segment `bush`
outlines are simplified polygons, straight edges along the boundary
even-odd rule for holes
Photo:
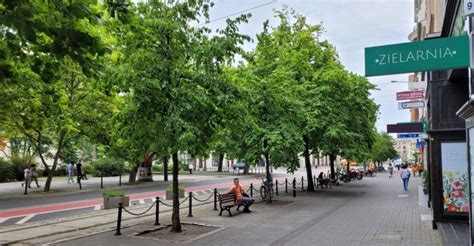
[[[13,165],[9,162],[0,158],[0,182],[5,182],[13,180],[17,177],[15,177],[14,169]]]
[[[116,197],[124,197],[126,195],[124,191],[116,190],[107,190],[102,192],[102,196],[103,198]]]
[[[38,165],[39,164],[35,162],[33,156],[27,155],[15,155],[10,158],[9,162],[11,163],[12,170],[14,174],[16,180],[20,181],[24,180],[24,169],[25,169],[35,163],[37,167]]]
[[[96,174],[96,170],[93,168],[95,167],[90,164],[84,164],[82,165],[83,173],[85,173],[87,175],[97,176]],[[99,172],[99,177],[100,175],[100,170]]]
[[[181,190],[179,191],[183,190],[183,192],[185,188],[184,184],[179,184],[178,186],[178,190]],[[168,192],[169,191],[172,191],[173,189],[173,184],[169,184],[167,187]]]
[[[92,174],[95,176],[100,176],[102,170],[104,177],[111,176],[117,176],[130,171],[123,161],[115,159],[104,158],[90,163],[93,168],[93,171],[88,174]]]

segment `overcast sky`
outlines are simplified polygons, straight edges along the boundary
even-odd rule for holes
[[[313,24],[323,23],[323,27],[327,31],[322,36],[335,45],[342,63],[349,71],[364,75],[364,48],[374,46],[404,42],[408,42],[407,37],[414,25],[414,5],[413,0],[279,0],[275,1],[269,0],[214,0],[215,5],[211,12],[211,21],[247,9],[256,8],[250,11],[253,15],[248,24],[241,25],[240,30],[255,39],[255,35],[262,31],[262,23],[269,18],[271,26],[277,26],[277,22],[273,15],[273,9],[281,9],[283,5],[287,5],[301,14],[307,16],[308,21]],[[408,81],[408,74],[401,75],[370,77],[370,81],[378,86],[381,90],[372,92],[375,102],[381,106],[376,127],[380,130],[386,131],[386,124],[409,121],[409,110],[398,110],[395,92],[407,90],[407,83],[390,83],[391,80]],[[225,24],[225,20],[220,20],[209,23],[207,27],[216,28]],[[251,43],[245,45],[245,49],[252,49],[256,43]]]

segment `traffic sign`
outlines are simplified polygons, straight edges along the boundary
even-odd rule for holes
[[[409,91],[397,92],[396,97],[397,95],[397,100],[402,100],[419,99],[423,99],[424,97],[424,91],[422,90],[417,90],[413,91]]]
[[[409,102],[399,102],[398,106],[399,108],[399,110],[405,109],[418,108],[423,108],[425,105],[424,101],[413,101]]]

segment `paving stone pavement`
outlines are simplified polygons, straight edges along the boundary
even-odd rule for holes
[[[275,202],[271,204],[260,203],[253,206],[251,214],[243,214],[237,213],[234,217],[218,216],[218,212],[212,210],[212,204],[199,207],[193,212],[194,217],[188,218],[183,214],[181,218],[182,222],[195,222],[222,227],[218,232],[186,243],[188,245],[345,245],[442,245],[442,239],[439,231],[431,230],[431,221],[421,219],[421,215],[432,214],[429,209],[418,204],[418,187],[420,183],[420,178],[416,177],[411,178],[408,192],[403,191],[401,179],[397,178],[397,174],[390,180],[386,174],[380,173],[375,177],[366,177],[362,180],[353,182],[328,189],[311,192],[298,191],[296,199],[281,191]],[[101,233],[100,231],[90,235],[59,243],[56,245],[147,245],[151,244],[168,245],[178,244],[133,236],[138,232],[155,228],[151,217],[136,225],[122,229],[123,236],[116,237],[111,231]],[[162,223],[170,223],[169,214],[161,219]]]

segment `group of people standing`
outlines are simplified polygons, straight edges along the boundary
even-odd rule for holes
[[[85,173],[85,172],[82,171],[82,166],[81,162],[79,162],[76,164],[73,163],[75,162],[70,162],[66,165],[68,180],[68,184],[72,182],[73,184],[74,182],[73,178],[74,174],[74,171],[76,171],[77,177],[77,182],[80,182],[81,179],[86,179],[87,181],[87,177]]]
[[[27,188],[31,188],[31,184],[34,180],[38,188],[40,187],[38,180],[36,166],[35,164],[31,164],[31,165],[24,169],[24,173],[25,183],[22,183],[22,187],[26,185],[25,184],[29,187]]]

